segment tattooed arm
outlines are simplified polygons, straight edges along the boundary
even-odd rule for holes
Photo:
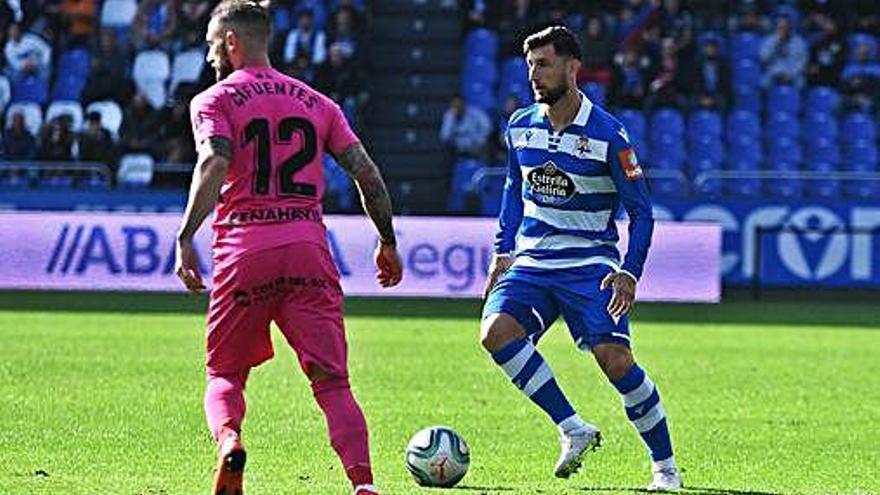
[[[396,241],[392,223],[392,207],[391,200],[382,177],[378,168],[370,157],[361,143],[357,142],[350,146],[336,158],[340,166],[353,178],[357,185],[365,212],[371,219],[378,231],[380,239],[383,244],[394,246]]]
[[[378,269],[377,278],[381,286],[387,288],[399,284],[403,275],[403,268],[401,260],[396,248],[396,239],[392,223],[392,207],[390,198],[381,175],[376,165],[369,156],[361,143],[357,142],[350,146],[336,158],[341,167],[355,180],[360,193],[364,209],[375,225],[379,234],[380,240],[375,253],[375,261]]]

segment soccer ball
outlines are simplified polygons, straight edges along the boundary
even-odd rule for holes
[[[453,486],[463,478],[468,470],[470,459],[469,449],[463,438],[450,428],[442,426],[435,426],[418,431],[412,438],[407,446],[405,461],[408,469],[417,483],[422,486],[448,488]]]

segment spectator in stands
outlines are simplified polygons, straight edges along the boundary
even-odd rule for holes
[[[44,126],[41,133],[40,148],[38,159],[45,161],[73,161],[73,146],[75,139],[72,129],[72,120],[69,115],[63,114],[53,119]]]
[[[460,11],[464,14],[463,23],[465,31],[480,28],[497,29],[499,19],[502,5],[502,0],[463,0],[460,4]]]
[[[687,72],[679,63],[674,39],[670,37],[664,37],[661,43],[661,50],[658,68],[648,87],[648,93],[646,97],[646,108],[651,109],[662,107],[675,107],[681,110],[685,110],[687,106],[686,99],[683,95],[682,90],[684,83],[681,77]]]
[[[340,50],[343,57],[348,60],[357,60],[359,57],[359,36],[355,29],[354,8],[342,8],[335,12],[333,19],[333,23],[330,30],[328,46],[335,46]]]
[[[641,109],[647,92],[649,59],[638,52],[636,48],[630,47],[622,53],[615,56],[615,62],[610,90],[609,99],[614,105],[625,108],[634,108]]]
[[[139,93],[135,93],[125,112],[120,129],[120,138],[124,153],[136,152],[153,153],[161,121],[159,114],[152,108],[145,97]]]
[[[41,37],[31,33],[23,33],[19,24],[11,24],[8,29],[8,38],[4,51],[8,72],[13,86],[27,77],[36,77],[48,79],[51,71],[52,49]]]
[[[342,44],[333,43],[330,47],[328,61],[316,70],[314,85],[317,89],[327,95],[339,104],[348,116],[355,116],[358,110],[369,98],[364,90],[365,86],[356,66],[353,61],[345,57],[346,49]]]
[[[466,104],[461,96],[457,95],[452,98],[449,109],[444,113],[440,135],[441,141],[447,145],[455,156],[467,156],[484,157],[486,150],[486,145],[492,129],[491,123],[487,115],[479,108]]]
[[[308,83],[313,84],[316,78],[316,69],[311,64],[310,60],[306,54],[300,54],[292,63],[286,66],[285,73],[292,77]]]
[[[204,35],[210,16],[212,8],[212,2],[208,0],[182,0],[179,4],[177,12],[177,29],[176,40],[181,46],[177,48],[183,49],[201,46],[204,42]]]
[[[696,106],[706,109],[722,110],[726,109],[729,101],[731,74],[727,61],[721,55],[718,39],[711,38],[704,43],[702,56],[695,71],[691,71],[692,81],[690,91]]]
[[[86,117],[85,125],[79,137],[79,160],[84,161],[100,162],[110,165],[114,163],[116,155],[115,150],[115,144],[110,132],[102,126],[102,118],[100,112],[90,112]]]
[[[155,49],[168,50],[176,30],[177,18],[177,13],[172,0],[141,0],[132,25],[134,45],[138,50]]]
[[[64,42],[67,47],[79,46],[85,46],[91,42],[96,32],[97,10],[95,0],[62,0],[60,8],[60,19],[63,31],[63,38]]]
[[[305,55],[309,61],[311,66],[317,67],[324,63],[326,59],[327,44],[326,35],[323,30],[318,30],[314,24],[314,13],[310,10],[304,10],[299,14],[297,27],[291,30],[287,37],[283,55],[283,59],[285,63],[290,64],[296,60],[300,55]]]
[[[841,75],[842,87],[843,91],[848,97],[847,105],[866,110],[872,110],[880,93],[880,63],[878,63],[870,45],[866,42],[860,42],[855,48],[855,59],[846,65]]]
[[[37,143],[35,137],[29,131],[22,113],[17,112],[12,115],[11,124],[6,131],[4,140],[5,142],[5,158],[9,160],[30,160],[35,158],[37,154]]]
[[[832,18],[825,16],[815,16],[815,23],[821,30],[818,40],[811,46],[809,66],[807,70],[808,82],[812,85],[838,87],[845,58],[845,43],[839,31],[837,24]]]
[[[765,38],[760,49],[760,57],[764,67],[763,79],[762,83],[764,87],[780,84],[786,84],[801,87],[804,82],[804,76],[807,59],[807,45],[803,38],[793,31],[791,18],[787,15],[779,15],[776,21],[776,31]]]
[[[768,24],[764,17],[761,16],[757,6],[752,3],[742,3],[738,14],[731,19],[730,29],[734,31],[745,32],[762,33],[767,30]]]
[[[612,33],[608,30],[604,18],[597,13],[588,18],[586,28],[583,33],[581,42],[584,47],[581,72],[578,76],[578,84],[581,85],[586,82],[595,82],[607,87],[611,82],[611,66],[615,43]]]
[[[126,102],[131,98],[133,83],[128,79],[129,63],[128,49],[117,41],[116,36],[112,30],[105,29],[100,32],[98,45],[93,52],[90,60],[91,68],[82,96],[85,103],[102,100],[113,100],[119,102]]]
[[[499,24],[499,38],[501,54],[503,58],[514,56],[522,56],[522,43],[526,36],[532,31],[536,24],[540,13],[540,6],[530,0],[504,0],[505,5],[502,10],[503,15]]]

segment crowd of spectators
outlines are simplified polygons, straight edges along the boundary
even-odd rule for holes
[[[77,50],[87,52],[85,82],[75,96],[84,110],[93,102],[115,102],[123,115],[118,129],[110,129],[99,112],[83,112],[81,124],[66,113],[45,119],[39,129],[30,129],[22,114],[2,112],[3,130],[0,160],[97,161],[115,167],[122,154],[147,153],[159,161],[186,163],[195,159],[187,105],[193,95],[213,82],[214,72],[205,62],[197,80],[175,85],[162,81],[167,91],[158,91],[158,97],[137,83],[135,63],[138,53],[159,51],[172,61],[176,55],[190,51],[201,51],[202,60],[206,49],[205,32],[212,11],[219,0],[85,0],[8,0],[0,3],[0,41],[5,55],[0,60],[0,79],[8,80],[6,95],[0,90],[2,104],[19,101],[33,101],[45,109],[56,99],[57,87],[65,84],[64,54]],[[277,69],[304,80],[337,100],[353,123],[368,98],[364,85],[365,49],[364,35],[368,17],[363,0],[289,0],[270,3],[273,20],[272,58]],[[129,4],[134,11],[130,22],[123,26],[105,25],[106,10],[117,10],[109,14],[120,15],[122,4]]]
[[[780,85],[832,87],[843,96],[843,107],[876,113],[880,94],[880,63],[877,44],[880,34],[880,3],[875,0],[596,0],[591,2],[559,0],[463,0],[462,18],[466,31],[486,28],[499,35],[498,60],[520,56],[524,36],[549,24],[564,24],[580,33],[583,50],[582,68],[577,83],[612,109],[636,109],[650,111],[667,106],[683,111],[706,109],[724,112],[731,109],[733,72],[741,68],[731,66],[731,39],[738,33],[754,33],[757,39],[757,71],[762,89]],[[457,154],[497,160],[504,154],[503,139],[486,138],[475,153],[473,142],[463,148],[450,141]],[[529,103],[519,96],[500,94],[502,104],[486,112],[498,117],[497,131],[502,133],[512,108]],[[454,109],[460,104],[453,102],[443,122],[444,131],[453,115],[466,115],[482,111],[476,107],[462,113]],[[864,34],[853,42],[850,35]]]

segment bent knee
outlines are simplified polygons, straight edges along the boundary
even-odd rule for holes
[[[623,346],[614,344],[607,344],[598,346],[592,350],[600,367],[609,380],[614,381],[618,381],[628,373],[634,362],[631,350]]]
[[[497,313],[488,316],[483,321],[481,325],[481,336],[480,340],[481,344],[488,352],[493,353],[497,352],[512,342],[526,337],[526,332],[518,322],[511,316],[503,313]]]

